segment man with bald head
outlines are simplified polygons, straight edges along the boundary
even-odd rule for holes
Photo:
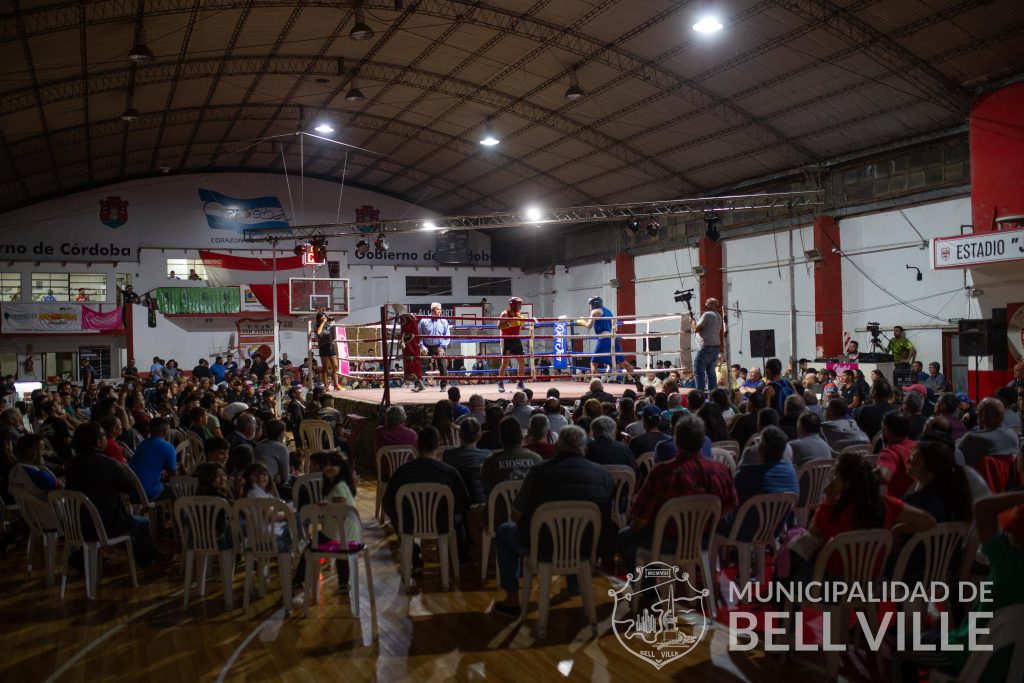
[[[957,443],[957,449],[963,456],[963,460],[967,465],[976,466],[984,456],[1005,455],[1018,455],[1019,445],[1018,437],[1013,430],[1003,426],[1005,408],[998,398],[990,397],[982,400],[978,407],[978,430],[966,433]]]
[[[705,309],[699,319],[694,319],[691,315],[691,329],[698,339],[698,350],[694,360],[694,370],[697,389],[703,392],[713,390],[717,385],[715,367],[720,353],[722,322],[720,312],[721,306],[716,298],[708,298],[705,303]]]

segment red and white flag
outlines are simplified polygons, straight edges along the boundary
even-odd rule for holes
[[[212,286],[236,286],[250,284],[271,284],[274,278],[275,262],[272,256],[244,257],[204,250],[200,250],[200,256],[205,268],[207,279]],[[289,277],[302,277],[307,276],[300,257],[290,254],[280,255],[276,260],[277,282],[287,284]]]

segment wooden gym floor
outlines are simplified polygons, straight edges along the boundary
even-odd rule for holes
[[[317,681],[345,679],[363,681],[545,681],[568,680],[613,681],[665,680],[734,681],[773,683],[793,676],[794,663],[760,653],[729,653],[727,630],[720,624],[694,651],[659,671],[624,650],[610,629],[611,602],[608,578],[594,578],[594,593],[598,611],[598,638],[592,638],[578,598],[553,599],[547,638],[538,642],[533,635],[534,609],[525,625],[491,612],[492,601],[501,597],[492,575],[482,584],[476,562],[462,568],[459,590],[441,593],[434,549],[426,550],[427,566],[418,588],[407,594],[401,589],[396,562],[396,538],[372,521],[375,482],[361,483],[358,500],[372,554],[377,614],[372,615],[362,582],[361,618],[353,618],[347,597],[338,596],[333,574],[326,578],[320,604],[311,608],[309,619],[302,619],[300,602],[284,615],[276,572],[271,574],[268,593],[243,612],[241,571],[236,570],[234,588],[235,610],[225,613],[218,569],[211,570],[205,599],[193,592],[189,612],[183,610],[180,554],[140,575],[140,589],[132,589],[123,552],[108,553],[96,601],[86,601],[82,578],[69,579],[67,600],[60,600],[59,585],[46,587],[41,554],[35,557],[32,579],[27,579],[24,551],[15,553],[0,562],[0,644],[0,680],[25,682],[74,681]],[[164,537],[158,547],[172,552],[177,543]]]

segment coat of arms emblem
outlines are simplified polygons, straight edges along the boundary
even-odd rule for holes
[[[100,219],[103,224],[113,229],[118,228],[125,224],[128,219],[128,214],[127,210],[128,202],[119,197],[110,197],[100,200]]]
[[[679,567],[660,562],[652,562],[627,575],[627,581],[620,589],[609,589],[609,595],[615,599],[612,620],[612,627],[617,639],[629,652],[659,669],[689,653],[699,644],[706,634],[710,624],[704,607],[708,589],[697,590],[692,584],[688,573],[679,574]]]

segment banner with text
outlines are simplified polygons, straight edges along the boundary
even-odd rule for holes
[[[94,332],[97,330],[83,330],[82,319],[82,306],[75,304],[45,303],[21,304],[3,304],[2,313],[2,328],[4,333],[69,333]]]
[[[970,267],[999,262],[1024,261],[1024,229],[931,239],[931,261],[932,269],[948,269]]]

